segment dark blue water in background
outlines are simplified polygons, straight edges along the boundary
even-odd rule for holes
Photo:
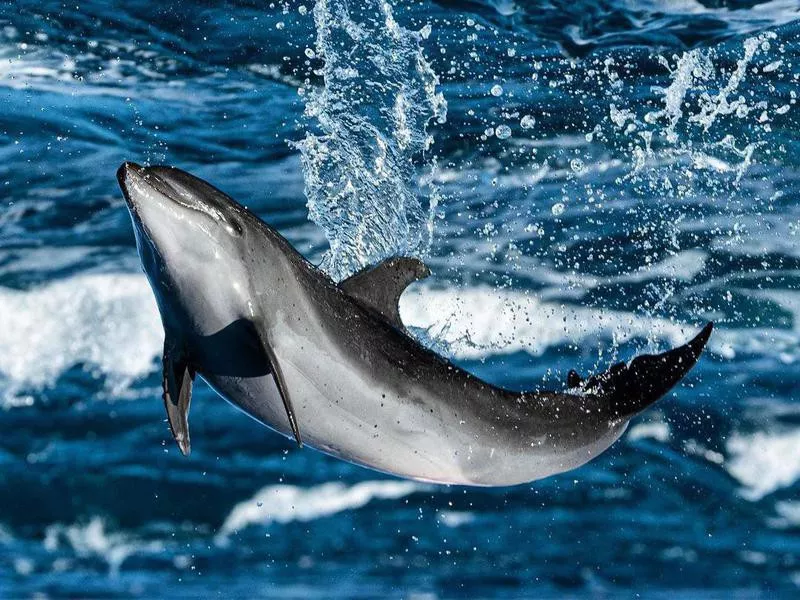
[[[200,383],[191,410],[193,454],[183,459],[170,437],[160,397],[160,323],[136,254],[130,223],[113,174],[122,160],[175,164],[211,181],[261,215],[315,262],[321,260],[332,236],[308,220],[306,189],[312,183],[294,142],[326,131],[304,108],[325,78],[311,2],[33,2],[0,3],[0,597],[528,597],[792,597],[800,592],[800,195],[797,95],[800,91],[800,6],[791,0],[491,1],[394,2],[394,18],[405,31],[431,30],[418,41],[447,105],[446,120],[430,118],[431,148],[408,159],[424,182],[388,181],[413,191],[433,228],[426,251],[435,277],[405,294],[401,313],[421,337],[495,385],[561,387],[570,367],[585,372],[687,339],[706,319],[718,324],[707,354],[682,385],[639,419],[612,449],[582,469],[528,485],[489,490],[425,485],[392,479],[294,446],[240,414]],[[416,54],[395,81],[420,107],[431,98],[414,94]],[[379,212],[396,197],[380,189],[363,201]],[[341,77],[368,86],[378,75],[363,67]],[[353,20],[375,19],[354,3]],[[342,2],[329,1],[332,28]]]

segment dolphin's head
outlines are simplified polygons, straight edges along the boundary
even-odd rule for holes
[[[180,308],[175,306],[192,302],[214,302],[215,306],[233,307],[237,304],[233,298],[221,298],[225,294],[235,294],[240,280],[245,280],[241,258],[244,245],[246,211],[226,195],[209,184],[180,169],[162,166],[143,167],[126,161],[118,170],[117,177],[132,217],[138,250],[146,273],[155,293],[165,324]],[[236,318],[236,314],[220,315],[219,321]]]

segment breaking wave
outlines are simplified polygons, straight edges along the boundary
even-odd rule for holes
[[[726,465],[728,471],[743,486],[740,492],[747,500],[756,501],[778,490],[790,487],[800,479],[800,454],[797,450],[800,446],[800,429],[793,429],[733,434],[727,442],[727,449],[731,456]]]
[[[111,389],[121,390],[153,370],[153,359],[160,353],[163,333],[154,298],[144,275],[124,274],[82,275],[27,290],[0,289],[0,313],[9,316],[0,332],[0,374],[10,385],[5,396],[10,397],[26,389],[52,386],[61,375],[74,366],[82,366],[96,377],[106,377]]]
[[[252,498],[236,505],[226,518],[219,531],[217,541],[221,543],[232,533],[253,525],[265,526],[274,523],[284,524],[295,521],[306,522],[362,507],[374,500],[387,499],[400,499],[427,487],[414,482],[386,480],[388,481],[367,481],[348,486],[339,482],[331,482],[308,488],[286,485],[274,485],[263,488]]]
[[[7,381],[6,403],[25,402],[30,391],[51,386],[68,370],[78,365],[97,378],[105,378],[107,389],[117,395],[158,368],[157,359],[162,352],[163,333],[155,302],[144,274],[85,274],[24,290],[0,289],[0,314],[14,315],[0,332],[0,376]],[[612,348],[632,339],[645,339],[652,345],[678,345],[694,334],[700,323],[689,324],[616,310],[587,307],[543,300],[540,296],[517,290],[501,290],[484,286],[442,289],[416,285],[401,297],[401,317],[409,327],[424,334],[422,339],[458,360],[476,360],[517,351],[539,356],[549,349],[571,344],[597,345],[599,340],[607,340]],[[800,302],[792,292],[762,292],[763,296],[792,315],[793,328],[764,327],[743,329],[718,327],[708,346],[712,353],[731,359],[739,355],[778,356],[789,365],[800,359]],[[642,272],[628,275],[635,280],[646,276]],[[663,266],[654,265],[654,274],[659,274]],[[563,283],[555,277],[551,283]]]

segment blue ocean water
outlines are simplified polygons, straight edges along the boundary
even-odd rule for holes
[[[145,2],[17,0],[0,7],[0,597],[600,597],[795,597],[800,591],[800,197],[797,96],[800,91],[800,7],[795,0],[556,0],[517,2],[510,0]],[[708,319],[718,324],[707,353],[681,386],[641,417],[607,453],[577,471],[510,489],[480,489],[425,485],[387,477],[291,444],[231,408],[202,384],[197,385],[190,417],[194,453],[184,459],[170,438],[160,396],[161,323],[136,254],[130,221],[113,174],[122,160],[174,164],[207,179],[255,211],[336,278],[393,251],[423,255],[435,274],[403,295],[401,314],[419,338],[490,382],[518,389],[563,386],[567,371],[596,372],[614,361],[682,342]]]

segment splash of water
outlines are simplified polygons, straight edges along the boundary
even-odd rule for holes
[[[675,129],[683,116],[683,107],[687,93],[699,83],[708,80],[715,71],[707,52],[700,50],[692,50],[679,57],[675,68],[671,72],[671,84],[666,88],[661,88],[657,90],[663,97],[664,109],[646,114],[645,119],[649,124],[661,118],[668,118],[668,125],[663,132],[669,142],[675,144],[679,139]],[[661,55],[658,61],[669,70],[669,62]]]
[[[752,83],[765,86],[781,67],[781,61],[769,62],[771,45],[777,36],[774,32],[767,31],[737,44],[689,51],[669,57],[659,56],[657,61],[670,72],[668,86],[651,88],[656,97],[642,105],[620,106],[612,104],[601,129],[612,147],[632,156],[630,169],[622,178],[637,188],[637,193],[666,199],[661,209],[653,214],[648,227],[670,235],[671,251],[678,253],[683,249],[681,239],[683,214],[678,215],[669,205],[679,206],[689,203],[712,203],[725,207],[733,224],[726,243],[740,244],[742,223],[753,222],[752,213],[763,202],[746,180],[759,175],[747,173],[761,160],[782,151],[771,139],[773,118],[791,110],[789,104],[769,104],[765,98],[743,91],[742,86],[746,80],[761,79]],[[642,309],[656,317],[665,309],[679,288],[666,280],[653,297],[653,302]],[[624,81],[620,79],[619,90],[624,90]]]
[[[721,60],[715,49],[693,50],[674,57],[675,67],[670,67],[670,60],[660,55],[659,63],[670,70],[671,84],[665,88],[654,88],[663,103],[663,109],[649,111],[639,119],[634,111],[610,107],[609,120],[628,137],[634,140],[632,151],[635,159],[633,173],[641,176],[647,160],[688,158],[695,170],[716,174],[730,171],[735,174],[734,183],[739,183],[747,168],[752,164],[753,152],[762,143],[757,139],[736,140],[724,125],[718,128],[721,132],[721,139],[708,143],[700,151],[692,139],[692,127],[698,127],[707,135],[721,117],[732,116],[741,121],[757,110],[761,111],[767,107],[765,102],[749,100],[737,92],[747,74],[747,70],[756,56],[769,50],[770,41],[777,36],[772,32],[766,32],[743,41],[741,54],[734,69],[728,74],[714,63]],[[759,118],[752,128],[750,138],[772,131],[764,118]],[[652,146],[653,137],[661,138],[669,144],[656,156]],[[727,157],[742,159],[738,164],[728,164]],[[657,170],[655,179],[660,185],[663,173]],[[681,174],[672,170],[672,176]]]
[[[318,0],[313,11],[317,34],[314,55],[325,62],[319,72],[324,79],[324,87],[307,94],[305,115],[319,131],[308,132],[300,147],[310,219],[323,229],[330,245],[321,265],[334,279],[341,279],[369,264],[394,254],[423,255],[430,243],[432,215],[438,201],[435,189],[428,187],[428,196],[419,193],[414,183],[417,170],[414,162],[429,148],[432,140],[426,128],[433,118],[442,123],[446,117],[446,104],[442,94],[437,92],[438,79],[423,55],[421,44],[429,33],[428,27],[416,33],[396,23],[389,3],[376,0],[352,3],[340,0]]]

